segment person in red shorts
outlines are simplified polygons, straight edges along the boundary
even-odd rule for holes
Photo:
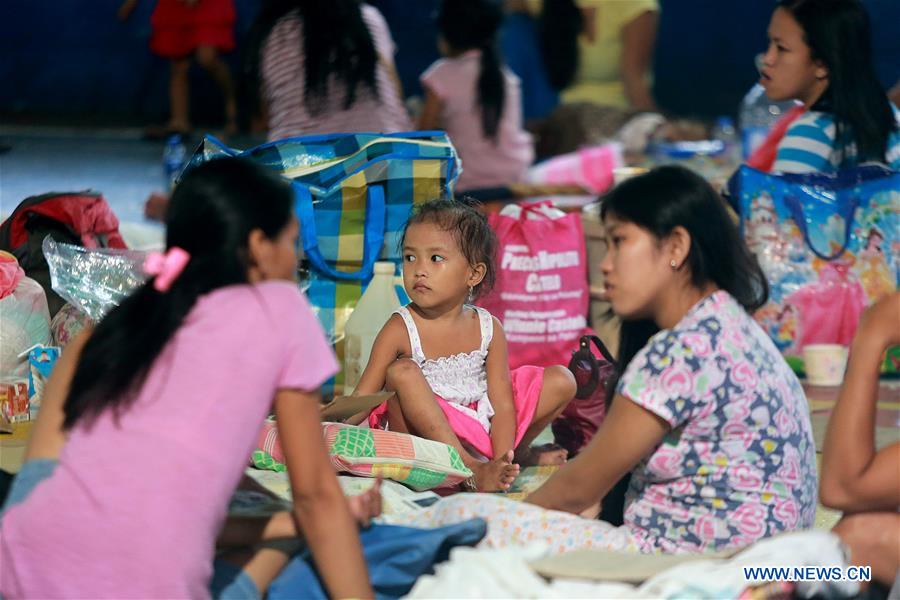
[[[186,133],[190,132],[189,107],[189,71],[192,58],[211,75],[220,88],[225,99],[226,135],[237,133],[237,108],[234,84],[228,67],[219,55],[235,48],[234,30],[235,16],[234,0],[158,0],[151,17],[152,32],[149,46],[153,52],[170,60],[170,118],[166,126],[166,133]],[[125,0],[117,12],[120,20],[127,20],[139,0]]]

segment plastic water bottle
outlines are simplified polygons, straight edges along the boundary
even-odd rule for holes
[[[742,157],[746,160],[759,146],[766,138],[772,126],[789,110],[796,104],[792,101],[774,102],[766,96],[764,88],[757,82],[743,98],[740,108],[739,122],[741,134]]]
[[[740,147],[734,122],[729,116],[720,116],[716,121],[711,133],[711,137],[715,140],[722,142],[724,150],[722,156],[723,161],[730,165],[736,166],[740,161]]]
[[[166,141],[163,153],[163,167],[167,184],[170,190],[175,186],[176,180],[180,173],[184,165],[186,151],[180,134],[172,134]]]
[[[376,336],[393,313],[400,305],[394,282],[395,263],[387,261],[379,261],[374,264],[374,275],[350,316],[345,325],[344,350],[344,395],[350,395],[355,388],[368,362]]]

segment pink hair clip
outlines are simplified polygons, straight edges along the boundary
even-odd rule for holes
[[[164,254],[157,252],[153,252],[148,255],[143,265],[144,271],[150,275],[156,276],[153,285],[156,290],[163,293],[168,291],[174,281],[181,273],[190,259],[190,254],[182,248],[176,247],[172,247]]]

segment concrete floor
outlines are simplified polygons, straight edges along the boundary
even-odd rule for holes
[[[150,141],[143,139],[143,130],[135,127],[112,128],[14,125],[0,125],[0,146],[5,149],[0,155],[0,219],[5,218],[23,200],[29,196],[51,192],[93,190],[102,193],[120,221],[120,231],[131,249],[157,249],[164,241],[164,228],[157,223],[146,220],[143,215],[144,202],[153,191],[165,191],[167,186],[162,165],[163,141]],[[241,136],[232,141],[236,148],[247,149],[265,141],[251,136]],[[201,140],[202,132],[197,132],[186,143],[189,155]]]
[[[101,192],[122,222],[143,223],[143,202],[151,192],[165,189],[162,162],[163,143],[142,141],[139,130],[129,129],[113,130],[16,127],[12,128],[0,127],[0,143],[11,148],[0,156],[0,214],[8,214],[26,197],[53,191],[73,191],[89,189]]]

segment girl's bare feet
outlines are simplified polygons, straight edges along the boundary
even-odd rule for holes
[[[520,466],[512,462],[514,453],[510,450],[506,455],[487,462],[477,462],[467,465],[473,471],[473,477],[467,483],[468,491],[487,492],[507,491],[520,473]]]
[[[517,449],[514,461],[523,467],[534,466],[559,465],[566,463],[568,454],[566,450],[556,444],[545,444],[543,445]]]

